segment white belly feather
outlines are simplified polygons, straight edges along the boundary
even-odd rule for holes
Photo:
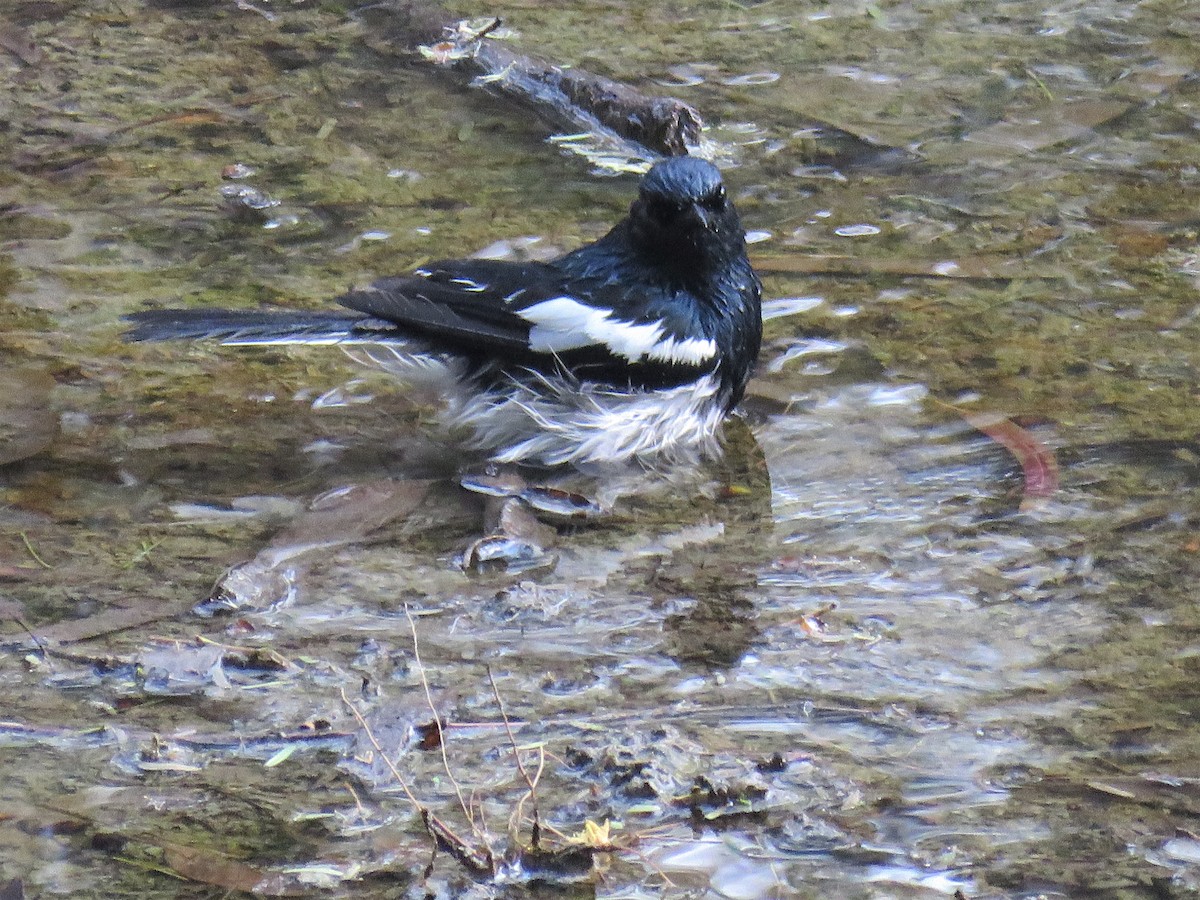
[[[726,412],[718,377],[710,374],[683,385],[655,390],[614,391],[611,387],[530,372],[482,391],[462,379],[462,367],[447,359],[387,344],[344,348],[358,362],[387,371],[406,383],[441,396],[443,403],[438,422],[451,431],[468,431],[467,446],[486,452],[497,462],[581,466],[638,463],[648,468],[692,464],[720,453],[719,431]]]
[[[539,377],[532,384],[520,381],[449,404],[442,420],[452,427],[468,427],[473,433],[472,447],[489,451],[497,462],[527,462],[548,465],[610,465],[635,461],[649,467],[689,463],[718,454],[720,447],[718,432],[725,413],[717,377],[710,375],[679,387],[619,393],[603,386]]]

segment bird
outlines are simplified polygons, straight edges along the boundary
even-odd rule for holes
[[[722,424],[742,399],[761,346],[761,284],[748,259],[744,229],[718,169],[706,160],[684,155],[659,161],[644,175],[627,214],[601,238],[545,263],[469,258],[430,262],[404,275],[385,277],[335,298],[343,309],[326,311],[191,309],[150,309],[128,314],[127,341],[214,339],[225,345],[336,345],[366,364],[383,368],[408,383],[434,389],[441,399],[440,421],[470,449],[484,452],[496,464],[586,468],[631,465],[655,470],[720,456]]]

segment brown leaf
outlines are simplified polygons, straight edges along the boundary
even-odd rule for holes
[[[416,726],[415,730],[419,737],[417,748],[424,751],[438,749],[442,746],[443,736],[441,723],[436,719],[422,725]]]

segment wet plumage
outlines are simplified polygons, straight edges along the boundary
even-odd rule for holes
[[[471,433],[469,443],[499,461],[552,465],[637,462],[650,466],[716,454],[720,424],[742,397],[761,342],[760,286],[746,256],[744,231],[715,166],[684,156],[659,163],[644,178],[630,212],[601,239],[545,264],[467,259],[433,262],[407,275],[388,277],[336,298],[347,311],[148,310],[131,315],[130,341],[209,338],[231,345],[274,344],[337,344],[366,363],[383,367],[405,380],[434,384],[444,399],[443,422]]]

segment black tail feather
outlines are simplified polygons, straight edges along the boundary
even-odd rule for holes
[[[130,342],[215,339],[227,343],[328,343],[351,338],[357,327],[369,321],[364,317],[353,313],[329,312],[301,312],[285,310],[230,310],[214,308],[166,309],[141,311],[123,317],[134,326],[123,337]]]

